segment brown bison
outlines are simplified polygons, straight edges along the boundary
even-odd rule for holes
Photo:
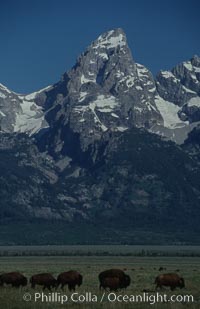
[[[110,291],[116,291],[121,287],[121,283],[119,278],[117,277],[107,277],[103,279],[101,283],[101,287],[103,287],[106,291],[106,288],[109,288]]]
[[[183,288],[184,287],[185,287],[184,279],[177,274],[175,273],[171,273],[167,274],[162,274],[156,277],[155,282],[156,286],[157,284],[156,288],[162,288],[162,286],[166,286],[170,287],[171,290],[173,290],[177,287]]]
[[[104,271],[99,274],[99,278],[100,284],[99,288],[101,289],[102,288],[106,289],[107,287],[111,289],[113,289],[113,286],[116,285],[115,289],[119,289],[126,288],[129,286],[131,281],[130,276],[126,275],[123,270],[117,269],[110,269],[105,271]],[[111,278],[115,278],[115,281],[114,279],[112,284],[111,282]],[[118,284],[117,286],[117,282],[116,278],[118,278]],[[108,286],[108,282],[110,282],[109,284]]]
[[[27,278],[20,273],[18,272],[13,272],[9,273],[5,273],[0,275],[0,285],[3,286],[5,284],[11,284],[13,288],[14,287],[26,286],[28,281],[27,282]]]
[[[39,274],[33,275],[30,279],[31,287],[34,288],[35,288],[36,285],[40,285],[43,286],[43,291],[46,288],[51,291],[51,286],[52,288],[57,286],[57,282],[55,278],[49,273],[41,273],[43,274]]]
[[[58,275],[57,280],[57,287],[61,286],[62,291],[64,287],[66,285],[68,285],[69,292],[70,291],[72,290],[76,291],[75,290],[76,285],[80,286],[82,284],[83,278],[81,274],[76,271],[70,270],[72,271],[64,272]]]

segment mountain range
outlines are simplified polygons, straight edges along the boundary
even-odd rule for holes
[[[144,243],[199,243],[200,194],[200,57],[194,56],[189,60],[179,64],[170,71],[160,71],[155,78],[146,67],[134,61],[124,31],[119,28],[102,34],[81,54],[73,68],[62,75],[61,80],[54,84],[31,94],[17,94],[0,83],[0,219],[2,223],[0,230],[0,244],[11,243]]]

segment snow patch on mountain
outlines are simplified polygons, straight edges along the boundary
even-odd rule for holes
[[[195,97],[191,99],[190,99],[187,105],[191,107],[192,106],[194,106],[200,108],[200,97]]]
[[[175,77],[172,72],[168,71],[161,71],[160,74],[166,78],[175,78]]]
[[[119,116],[114,113],[111,113],[111,116],[115,118],[119,118]]]
[[[93,78],[89,78],[85,77],[86,76],[82,74],[81,77],[81,84],[84,84],[90,82],[95,82],[97,81]]]
[[[6,97],[6,95],[0,92],[0,98],[1,98],[5,99]]]
[[[122,83],[126,82],[125,83],[128,88],[134,87],[133,86],[135,82],[135,77],[133,75],[129,75],[124,77],[119,81],[119,84]],[[117,77],[121,77],[120,76],[119,74],[121,73],[116,73],[118,74]]]
[[[197,93],[188,88],[183,85],[182,86],[182,87],[186,92],[195,94]]]
[[[80,102],[84,101],[84,100],[86,97],[88,93],[86,92],[80,92],[79,99],[78,101]]]
[[[113,109],[119,104],[117,100],[114,96],[110,96],[108,97],[104,95],[99,95],[96,100],[92,103],[91,104],[95,106],[100,112],[112,112]]]
[[[106,60],[108,60],[108,55],[105,53],[99,53],[99,56]]]
[[[42,109],[43,108],[38,106],[32,101],[22,100],[21,105],[20,103],[21,110],[20,110],[16,113],[16,117],[14,127],[14,132],[21,132],[19,133],[25,132],[29,134],[30,135],[37,133],[40,129],[44,127],[48,127],[48,126],[44,118],[44,114]]]
[[[49,89],[53,87],[50,85],[46,87],[42,89],[41,89],[38,91],[31,93],[27,95],[21,96],[21,98],[25,98],[25,100],[30,101],[35,99],[37,95],[48,90],[51,90]]]
[[[188,124],[188,122],[185,122],[181,120],[178,116],[178,113],[180,109],[180,107],[174,104],[163,99],[159,96],[156,96],[155,99],[155,103],[164,121],[164,127],[169,128],[175,128],[183,124]]]
[[[146,74],[147,76],[148,72],[147,67],[146,69],[143,65],[139,64],[135,64],[137,65],[137,70],[139,78],[142,78],[143,79]]]
[[[188,62],[183,62],[184,67],[186,67],[186,69],[190,70],[188,71],[193,71],[193,67],[190,61],[186,61]]]
[[[89,108],[92,110],[96,109],[101,112],[111,112],[119,103],[117,99],[113,96],[98,95],[96,100],[92,102],[89,103],[89,105],[84,105],[78,106],[78,104],[75,108],[75,110],[79,111],[83,111]],[[82,95],[81,99],[83,99],[83,98],[87,93],[85,95],[85,92],[83,97],[83,92]]]
[[[0,110],[0,115],[3,117],[7,116],[1,111]]]
[[[109,31],[104,34],[99,36],[98,38],[94,43],[93,47],[94,49],[101,48],[106,48],[108,49],[115,48],[118,46],[122,47],[122,46],[126,45],[126,40],[125,35],[121,33],[121,29],[116,29],[118,30],[113,30]]]
[[[7,87],[0,83],[0,88],[8,93],[12,94],[11,93],[11,92]]]
[[[123,132],[129,129],[127,128],[129,127],[125,127],[120,126],[116,127],[117,131]]]
[[[85,121],[84,117],[84,113],[88,111],[92,112],[92,115],[93,113],[95,123],[96,123],[101,127],[102,131],[107,131],[108,128],[104,125],[97,114],[97,112],[104,113],[111,113],[111,117],[112,116],[116,118],[120,118],[114,113],[112,113],[119,104],[119,102],[114,96],[98,95],[96,99],[88,104],[89,105],[77,105],[75,108],[75,112],[79,113],[80,114],[81,112],[82,117],[79,121],[79,122],[83,122]],[[81,102],[86,94],[84,92],[84,96],[82,92]]]

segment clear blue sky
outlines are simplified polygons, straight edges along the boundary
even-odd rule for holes
[[[0,0],[0,82],[16,92],[29,93],[56,82],[60,79],[61,74],[73,66],[78,55],[101,33],[114,28],[121,27],[126,33],[133,56],[136,61],[145,65],[155,74],[161,69],[169,69],[179,62],[190,58],[195,54],[200,55],[200,0],[194,0],[112,0],[92,0],[39,0]]]

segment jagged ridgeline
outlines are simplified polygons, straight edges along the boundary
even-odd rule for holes
[[[72,69],[64,74],[59,82],[42,90],[28,95],[18,94],[0,84],[0,214],[1,218],[0,243],[110,243],[115,242],[128,243],[199,242],[200,199],[200,169],[199,162],[200,136],[200,57],[194,56],[191,60],[181,63],[170,71],[160,71],[155,79],[147,68],[133,60],[124,32],[120,28],[103,34],[86,49]]]

